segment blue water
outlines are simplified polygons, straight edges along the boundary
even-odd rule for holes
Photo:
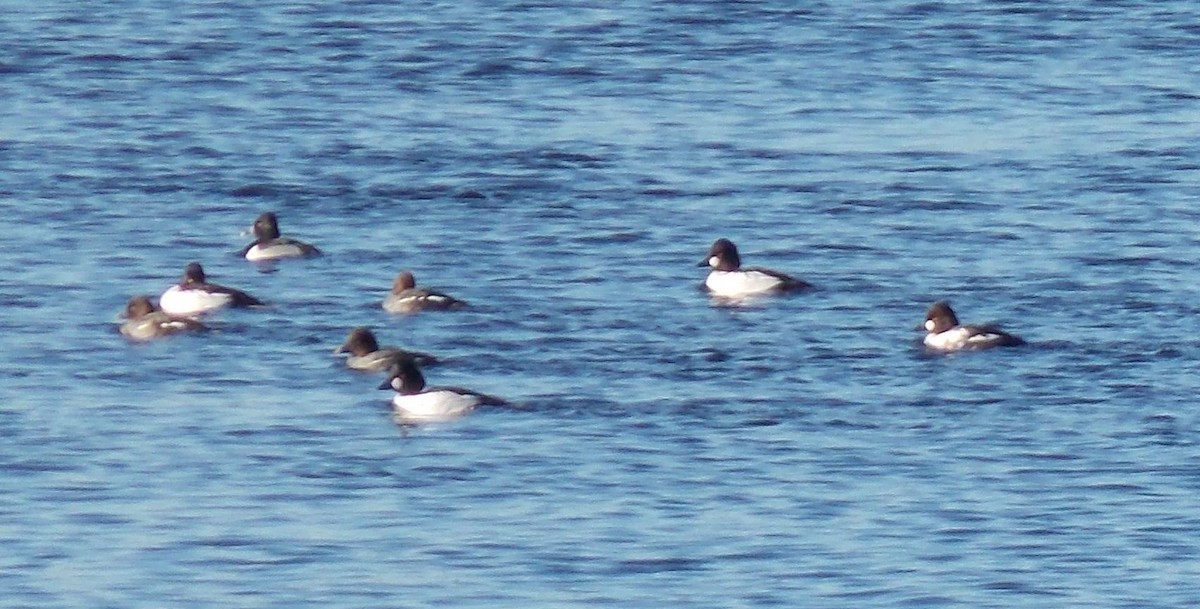
[[[0,605],[7,607],[1003,607],[1194,607],[1200,604],[1199,332],[1200,10],[1193,2],[499,2],[114,2],[11,2],[0,21],[0,439]],[[428,380],[494,393],[522,406],[414,428],[393,421],[378,375],[348,372],[330,353],[356,325],[372,326],[383,341],[444,356]],[[196,259],[214,280],[271,301],[271,309],[220,313],[211,333],[131,346],[116,333],[117,315],[132,294],[160,294]],[[719,235],[738,242],[746,263],[783,269],[819,286],[815,292],[738,307],[718,306],[698,291],[701,257]],[[995,321],[1031,341],[1025,348],[930,358],[917,347],[925,307],[946,297],[966,321]],[[327,256],[259,269],[234,255],[249,239],[239,234],[262,211],[277,210],[284,232],[319,245]],[[467,311],[396,318],[378,305],[401,269],[476,306]]]

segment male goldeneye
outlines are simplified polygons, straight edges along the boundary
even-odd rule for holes
[[[252,231],[256,239],[241,251],[241,255],[251,261],[262,261],[294,257],[308,257],[317,256],[321,253],[315,246],[287,237],[281,237],[276,215],[272,212],[267,212],[260,215],[255,221],[252,227]]]
[[[392,313],[410,313],[425,310],[450,310],[463,308],[467,306],[466,302],[436,291],[415,287],[415,279],[412,273],[407,270],[397,275],[390,293],[385,298],[382,305],[385,310]]]
[[[955,314],[947,302],[940,301],[935,303],[928,309],[924,324],[927,334],[923,341],[926,347],[939,351],[952,351],[966,349],[980,349],[993,347],[1022,345],[1026,342],[1019,337],[1008,333],[993,325],[960,325]]]
[[[386,370],[393,366],[401,359],[412,359],[421,365],[428,365],[438,362],[437,358],[430,354],[403,350],[393,347],[380,347],[373,332],[365,327],[357,327],[352,330],[344,343],[334,353],[349,353],[346,362],[347,367],[358,370]]]
[[[741,261],[736,247],[729,239],[720,238],[713,243],[706,258],[697,265],[713,268],[702,286],[715,296],[734,298],[772,293],[780,293],[801,290],[812,286],[808,283],[777,271],[763,268],[741,268]]]
[[[424,378],[417,365],[410,357],[399,360],[390,371],[389,377],[378,389],[390,389],[396,392],[392,400],[393,409],[400,418],[411,420],[443,420],[463,415],[482,405],[507,406],[507,402],[499,398],[460,388],[448,387],[426,387]]]
[[[148,296],[141,295],[131,298],[126,307],[123,316],[127,319],[119,328],[121,334],[132,340],[144,341],[167,336],[187,331],[196,331],[205,330],[206,326],[196,320],[184,317],[174,317],[156,308]]]
[[[160,298],[160,306],[163,311],[171,315],[191,316],[208,312],[228,306],[237,307],[259,306],[266,304],[258,299],[242,291],[215,284],[207,283],[204,271],[199,263],[193,262],[186,266],[183,280],[165,291]]]

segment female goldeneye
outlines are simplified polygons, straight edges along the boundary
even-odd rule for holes
[[[198,331],[205,330],[206,326],[198,321],[188,318],[174,317],[156,308],[148,296],[141,295],[131,298],[126,307],[123,315],[126,319],[119,329],[122,335],[132,340],[145,341],[167,336],[187,331]]]
[[[239,307],[260,306],[266,304],[258,299],[242,291],[215,284],[207,283],[204,271],[199,263],[194,262],[187,264],[182,282],[166,290],[160,298],[160,308],[169,315],[192,316],[205,313],[228,306]]]
[[[412,273],[408,271],[403,271],[395,279],[390,293],[384,300],[382,305],[385,310],[392,313],[411,313],[423,310],[452,310],[466,307],[468,303],[439,292],[415,287],[415,279]]]
[[[272,212],[267,212],[260,215],[255,221],[252,227],[252,231],[256,239],[242,250],[240,254],[250,261],[263,261],[295,257],[309,257],[318,256],[322,253],[315,246],[287,237],[281,237],[276,215]]]
[[[1026,342],[1019,337],[1005,332],[993,325],[960,325],[955,314],[947,302],[941,301],[935,303],[928,309],[923,328],[928,332],[923,341],[926,347],[939,351],[953,351],[965,349],[980,349],[993,347],[1022,345]]]
[[[808,283],[777,271],[761,268],[741,268],[741,261],[736,247],[729,239],[721,238],[713,243],[706,258],[697,265],[713,268],[702,286],[715,296],[734,298],[773,293],[782,293],[805,289],[812,286]]]
[[[365,327],[357,327],[352,330],[344,343],[336,349],[334,353],[349,353],[346,362],[347,367],[358,370],[376,371],[389,369],[402,359],[411,359],[422,365],[427,365],[437,363],[437,358],[430,354],[403,350],[393,347],[380,347],[373,332]]]
[[[482,405],[501,406],[509,406],[507,402],[499,398],[460,388],[448,387],[426,388],[424,378],[416,363],[410,358],[401,358],[391,369],[388,379],[378,389],[390,389],[396,392],[392,400],[392,406],[397,415],[404,419],[422,421],[449,419],[463,415]]]

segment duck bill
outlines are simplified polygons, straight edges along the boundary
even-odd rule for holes
[[[394,390],[394,389],[391,383],[391,379],[387,379],[381,384],[376,388],[379,390]]]

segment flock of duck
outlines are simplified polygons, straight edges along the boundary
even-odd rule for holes
[[[501,398],[457,387],[427,387],[420,367],[437,363],[437,358],[430,354],[380,346],[370,328],[355,327],[335,353],[347,353],[346,364],[350,369],[388,372],[387,380],[378,388],[393,390],[392,406],[398,416],[411,420],[436,420],[456,417],[483,405],[509,405]],[[180,333],[206,330],[202,316],[223,308],[265,306],[264,302],[243,291],[209,282],[199,262],[188,263],[180,283],[171,286],[159,297],[157,307],[149,295],[134,296],[127,304],[119,332],[132,341],[147,341]],[[714,297],[731,301],[811,289],[813,285],[781,272],[765,268],[742,266],[738,250],[732,241],[723,238],[716,240],[698,266],[710,268],[702,287]],[[1024,340],[995,326],[960,324],[948,302],[938,301],[926,312],[924,345],[931,350],[941,352],[1021,345]],[[322,252],[310,244],[281,235],[276,214],[268,211],[257,218],[251,229],[256,238],[239,253],[248,260],[258,262],[319,256]],[[381,306],[390,313],[408,314],[432,310],[454,310],[468,307],[466,302],[440,292],[417,287],[413,274],[404,270],[396,278]]]

